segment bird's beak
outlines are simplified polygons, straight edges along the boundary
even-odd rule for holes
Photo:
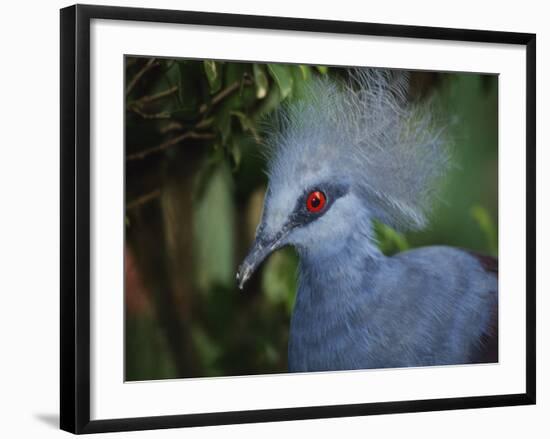
[[[238,287],[242,290],[246,282],[266,257],[274,251],[284,246],[284,234],[279,234],[273,238],[268,238],[262,235],[257,236],[248,254],[239,268],[236,275],[236,279],[238,283]]]

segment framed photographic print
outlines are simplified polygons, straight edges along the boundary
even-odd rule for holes
[[[208,13],[77,5],[61,10],[61,429],[82,433],[535,404],[535,40],[534,34]]]

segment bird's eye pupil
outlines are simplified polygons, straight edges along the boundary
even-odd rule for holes
[[[315,213],[321,211],[324,207],[326,203],[326,198],[325,194],[321,191],[312,191],[308,196],[306,204],[308,211]]]

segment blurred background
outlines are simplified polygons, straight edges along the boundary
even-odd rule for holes
[[[125,121],[126,186],[125,199],[125,376],[127,381],[193,377],[286,373],[288,329],[295,296],[297,257],[290,248],[272,254],[251,279],[243,293],[236,288],[235,271],[252,242],[261,211],[266,182],[261,148],[262,134],[259,122],[286,100],[297,99],[304,84],[316,75],[332,75],[345,79],[349,70],[335,67],[132,57],[125,57]],[[403,234],[378,223],[375,228],[382,252],[389,254],[423,245],[443,244],[468,248],[496,256],[498,252],[498,77],[493,75],[422,72],[411,72],[410,100],[435,99],[443,120],[448,121],[454,163],[433,213],[430,226],[422,232]]]

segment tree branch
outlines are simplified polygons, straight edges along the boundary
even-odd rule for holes
[[[213,139],[216,135],[209,133],[199,133],[194,130],[203,128],[211,123],[212,119],[206,118],[197,123],[193,129],[171,139],[159,145],[126,156],[126,161],[138,160],[143,159],[152,154],[156,154],[176,145],[184,140],[189,138],[196,139]],[[241,85],[249,85],[254,82],[247,78],[233,83],[221,91],[211,99],[210,105],[204,104],[199,108],[199,114],[204,115],[214,106],[241,87]],[[151,114],[143,112],[136,104],[130,109],[146,119],[168,119],[172,116],[170,112],[163,112]],[[177,90],[177,85],[169,89],[152,96],[141,98],[136,103],[146,98],[148,103],[153,98],[157,99],[160,94],[162,98]]]
[[[161,194],[160,188],[156,190],[139,197],[136,199],[126,204],[126,209],[128,210],[133,209],[147,203],[160,196]]]
[[[174,93],[178,90],[178,85],[171,87],[167,89],[152,95],[147,95],[140,98],[127,105],[130,107],[136,106],[140,107],[144,105],[159,99],[169,96]]]
[[[129,83],[126,90],[126,95],[129,95],[132,90],[143,75],[155,65],[156,58],[151,58],[146,64],[134,77]]]
[[[244,79],[241,81],[236,81],[221,91],[211,99],[210,105],[204,104],[199,108],[199,113],[202,114],[206,113],[209,109],[216,105],[225,98],[241,87],[241,84],[246,85],[250,85],[254,82],[248,79]]]
[[[186,139],[192,138],[193,139],[211,139],[215,138],[215,135],[210,133],[198,133],[194,131],[188,131],[161,144],[157,146],[146,149],[136,153],[127,155],[125,159],[129,161],[143,159],[152,154],[158,153],[163,151],[171,147],[176,145]]]
[[[129,109],[134,112],[140,116],[144,119],[169,119],[173,116],[170,112],[164,111],[157,113],[147,113],[141,110],[139,107],[136,106]]]

